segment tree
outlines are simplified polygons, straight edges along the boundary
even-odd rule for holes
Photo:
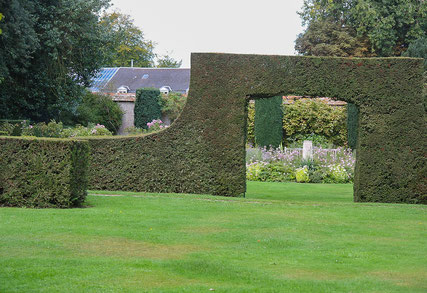
[[[402,55],[409,57],[424,58],[424,71],[427,71],[427,37],[423,37],[413,42],[409,45],[408,50]]]
[[[109,0],[0,0],[0,5],[7,21],[1,24],[2,32],[0,44],[0,74],[4,77],[4,81],[0,84],[0,118],[28,118],[38,121],[48,121],[52,119],[59,119],[64,112],[75,112],[85,87],[89,85],[91,78],[102,64],[104,58],[98,49],[103,47],[105,43],[105,37],[98,22],[100,12],[108,6]]]
[[[100,23],[108,39],[107,44],[102,49],[106,57],[104,64],[105,66],[124,67],[131,65],[131,60],[133,60],[133,65],[139,67],[153,67],[155,55],[153,51],[154,47],[154,43],[150,40],[146,40],[142,31],[133,23],[133,19],[128,15],[116,11],[111,13],[103,13]]]
[[[356,31],[351,27],[342,26],[340,23],[335,22],[330,19],[325,20],[316,20],[311,22],[308,26],[305,32],[299,35],[295,42],[295,48],[301,55],[322,56],[359,57],[365,57],[374,55],[370,51],[370,45],[367,38],[357,37]]]
[[[339,0],[335,1],[325,0],[305,0],[303,8],[300,14],[304,24],[308,24],[308,28],[314,22],[327,20],[345,27],[352,27],[356,32],[358,37],[369,40],[370,46],[370,53],[379,56],[400,56],[402,52],[406,51],[410,43],[426,35],[427,27],[427,2],[420,0]]]
[[[77,110],[77,114],[75,118],[77,123],[87,126],[89,123],[100,124],[104,125],[108,130],[115,134],[117,133],[122,123],[123,112],[118,104],[112,100],[109,96],[100,94],[94,94],[88,91],[86,91],[82,101]]]
[[[175,60],[167,54],[166,55],[160,56],[161,57],[157,59],[157,66],[155,67],[162,68],[177,68],[181,67],[182,63],[182,60],[179,61]]]

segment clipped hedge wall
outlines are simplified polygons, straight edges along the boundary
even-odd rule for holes
[[[136,98],[134,110],[134,122],[135,126],[139,128],[148,129],[147,123],[151,122],[151,121],[156,119],[160,119],[162,114],[161,110],[160,99],[160,93],[159,89],[155,88],[144,88],[136,90]]]
[[[89,146],[87,142],[67,139],[48,139],[0,137],[0,206],[47,208],[67,208],[79,206],[85,200],[88,181],[87,177],[88,173]]]
[[[255,135],[255,143],[259,146],[264,147],[269,147],[271,146],[275,148],[279,147],[282,142],[283,136],[283,129],[282,120],[283,116],[282,105],[282,96],[275,96],[277,97],[266,98],[262,98],[255,101],[255,117],[254,121]]]
[[[358,128],[358,119],[359,113],[358,109],[356,105],[348,102],[347,107],[347,132],[348,144],[351,149],[356,149],[357,142]]]
[[[427,148],[424,104],[426,98],[422,96],[423,78],[423,68],[422,59],[404,58],[354,58],[246,55],[197,53],[192,55],[190,90],[186,106],[180,117],[167,130],[144,136],[134,137],[89,139],[92,151],[90,188],[121,190],[202,193],[237,196],[246,191],[245,160],[245,138],[247,107],[247,100],[282,95],[299,95],[336,97],[359,106],[359,130],[354,188],[354,201],[427,203],[426,172],[427,163],[424,154]]]

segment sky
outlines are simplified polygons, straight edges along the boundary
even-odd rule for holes
[[[294,42],[298,34],[303,31],[300,18],[297,12],[301,10],[304,0],[218,0],[214,1],[200,0],[112,0],[112,10],[117,9],[123,13],[131,15],[135,24],[144,32],[145,38],[155,42],[155,53],[162,55],[168,54],[176,60],[182,60],[182,68],[190,68],[190,52],[207,52],[286,55],[295,55]]]

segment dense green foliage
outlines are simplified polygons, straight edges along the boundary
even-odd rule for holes
[[[284,136],[281,145],[289,147],[302,147],[303,140],[311,140],[317,146],[327,148],[335,146],[347,146],[346,113],[345,107],[337,107],[331,106],[320,100],[316,99],[304,99],[290,105],[283,104],[283,123],[282,124]],[[252,145],[255,145],[255,131],[254,126],[255,110],[254,103],[248,103],[247,131],[247,142]]]
[[[162,94],[160,97],[160,102],[162,115],[166,116],[173,122],[181,113],[185,105],[187,100],[186,96],[179,93],[173,92],[168,93],[170,94]]]
[[[301,141],[314,134],[325,138],[331,143],[337,146],[342,146],[346,145],[347,138],[346,117],[346,112],[344,107],[333,107],[322,101],[310,99],[301,99],[290,105],[284,105],[283,126],[285,133],[285,145],[291,144],[294,142]]]
[[[104,66],[115,67],[127,67],[131,66],[131,60],[133,60],[133,65],[137,67],[153,67],[155,54],[153,51],[154,47],[154,42],[145,39],[142,30],[135,25],[132,18],[128,15],[116,11],[109,13],[104,13],[100,20],[100,24],[107,37],[107,42],[105,46],[100,48],[100,49],[106,57],[104,61]]]
[[[144,88],[142,89],[137,89],[136,94],[136,98],[134,112],[134,123],[136,127],[146,129],[148,128],[147,123],[148,123],[156,119],[160,119],[162,114],[161,110],[160,97],[161,95],[159,89],[155,88]]]
[[[201,292],[289,292],[308,293],[331,292],[426,292],[425,280],[427,251],[427,211],[425,206],[373,204],[356,204],[352,202],[352,185],[346,185],[248,182],[246,198],[222,198],[203,195],[187,195],[96,191],[92,193],[124,196],[88,196],[86,202],[88,208],[62,210],[46,209],[42,210],[7,208],[0,209],[0,292],[156,292],[180,293]]]
[[[103,62],[103,55],[98,50],[104,46],[105,36],[98,24],[98,13],[107,6],[109,0],[95,0],[91,1],[75,0],[68,1],[62,0],[57,1],[25,0],[0,0],[0,6],[6,21],[0,23],[0,27],[3,31],[0,43],[0,78],[4,79],[0,86],[0,118],[27,118],[37,121],[48,121],[52,119],[58,119],[66,112],[74,113],[77,107],[84,88],[89,85],[90,79]]]
[[[172,57],[168,55],[164,55],[157,58],[157,63],[156,67],[161,68],[177,68],[181,67],[182,63],[182,60],[178,61],[172,58]]]
[[[358,127],[359,119],[359,112],[358,108],[355,104],[349,103],[347,105],[347,126],[348,134],[347,132],[348,140],[348,144],[351,149],[356,149],[357,143]]]
[[[247,115],[246,136],[247,134],[246,139],[247,143],[253,146],[255,146],[255,133],[254,129],[255,109],[255,101],[249,101],[247,107]]]
[[[358,37],[355,28],[344,26],[340,23],[336,23],[329,20],[317,20],[309,23],[307,28],[304,33],[299,34],[295,42],[295,47],[296,51],[303,55],[318,56],[360,57],[368,57],[372,55],[370,48],[370,44],[367,38]]]
[[[408,49],[403,55],[407,57],[424,58],[424,71],[427,71],[427,37],[423,37],[413,42],[409,45]]]
[[[86,92],[83,97],[82,102],[79,106],[77,110],[77,114],[75,120],[76,123],[86,126],[91,123],[104,125],[107,129],[113,133],[117,133],[122,123],[122,118],[123,112],[120,108],[118,104],[113,101],[109,96],[97,94]]]
[[[57,123],[57,122],[53,120],[48,123],[42,122],[34,124],[30,124],[29,122],[24,120],[24,121],[15,122],[11,121],[4,122],[0,121],[0,131],[1,135],[10,136],[31,136],[38,137],[61,138],[81,137],[88,136],[100,136],[113,135],[104,125],[97,124],[97,125],[90,123],[87,128],[81,125],[77,125],[74,127],[64,127],[62,122]]]
[[[264,147],[264,146],[278,148],[282,142],[283,134],[282,120],[283,116],[282,107],[282,96],[275,96],[277,97],[265,98],[259,99],[255,101],[255,117],[254,121],[255,141],[256,145]]]
[[[88,143],[83,141],[23,138],[0,137],[0,206],[34,207],[39,208],[68,208],[78,206],[85,200],[87,187],[87,170],[89,155]]]
[[[304,24],[308,24],[306,32],[298,38],[303,40],[305,34],[310,34],[317,29],[312,26],[328,23],[329,26],[341,26],[336,33],[337,35],[344,31],[354,30],[357,36],[364,44],[353,42],[347,43],[355,49],[358,47],[365,47],[366,41],[370,43],[369,53],[379,56],[399,56],[408,48],[409,44],[421,37],[426,36],[427,26],[427,4],[425,1],[413,0],[361,0],[357,1],[349,0],[332,1],[324,0],[305,0],[303,8],[300,14]],[[343,43],[344,39],[338,38],[331,38],[331,40],[325,40],[326,46]],[[310,40],[307,36],[304,41],[313,42],[313,46],[317,41],[315,38]],[[298,46],[301,48],[308,46]]]

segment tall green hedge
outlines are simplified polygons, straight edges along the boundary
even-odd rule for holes
[[[89,147],[88,142],[65,139],[47,139],[0,137],[0,206],[47,208],[67,208],[79,206],[84,200],[87,195]]]
[[[282,120],[283,116],[282,107],[282,96],[275,96],[277,97],[265,98],[261,98],[255,101],[255,118],[254,122],[255,134],[255,142],[258,146],[265,147],[271,147],[278,148],[282,142],[283,136],[283,129]]]
[[[140,89],[137,89],[136,94],[136,98],[134,112],[134,123],[136,127],[141,128],[148,129],[147,123],[151,122],[151,121],[156,119],[160,119],[162,114],[161,112],[160,97],[160,93],[159,89],[155,88],[144,88]]]
[[[358,119],[359,113],[358,109],[356,105],[352,103],[348,103],[347,106],[347,126],[348,144],[351,149],[356,149],[357,142],[358,128]]]
[[[96,139],[89,139],[91,147],[91,188],[122,190],[203,193],[237,196],[246,191],[245,162],[245,135],[247,108],[247,100],[288,94],[295,95],[338,97],[345,101],[359,105],[359,129],[354,188],[354,201],[427,203],[426,164],[425,154],[427,147],[424,103],[426,98],[422,96],[423,78],[423,59],[405,58],[355,58],[247,55],[192,53],[190,90],[187,103],[182,113],[172,126],[161,132],[144,136]]]

